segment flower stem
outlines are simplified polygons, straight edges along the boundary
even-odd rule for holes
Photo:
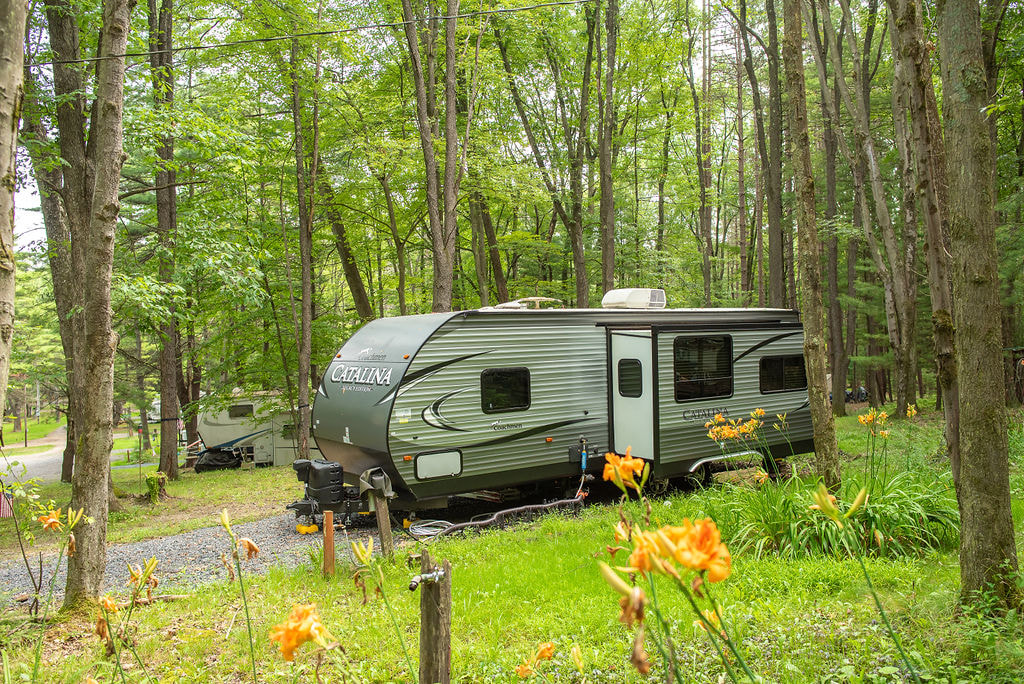
[[[107,624],[108,636],[112,648],[114,652],[115,661],[119,675],[123,684],[127,684],[124,672],[120,662],[120,656],[117,647],[117,643],[116,632],[112,632],[109,618],[109,614],[105,608],[101,606],[103,617]]]
[[[33,682],[37,681],[39,666],[40,668],[42,642],[45,635],[46,627],[46,619],[48,615],[48,610],[52,599],[55,581],[64,553],[66,546],[66,540],[59,548],[56,565],[50,579],[46,603],[45,602],[39,637],[36,644],[32,680]],[[42,561],[40,561],[40,568],[42,565]]]
[[[653,576],[649,573],[644,573],[648,579],[651,592],[651,605],[655,614],[658,618],[659,624],[665,636],[665,647],[657,639],[655,642],[661,655],[665,660],[667,665],[671,666],[677,682],[683,682],[678,663],[671,645],[671,636],[670,629],[660,610],[658,602],[655,584]],[[668,647],[668,653],[664,648]]]
[[[247,600],[244,587],[243,575],[236,546],[234,553],[234,557],[239,580],[240,590],[246,617],[250,655],[254,684],[257,682],[255,658],[252,632],[251,619],[247,604]]]
[[[389,602],[385,591],[383,585],[378,585],[382,598],[384,602],[394,629],[399,639],[413,682],[418,682],[418,671],[414,668],[400,628],[395,617],[394,612]]]
[[[718,618],[722,631],[725,635],[724,641],[734,655],[746,674],[751,680],[756,682],[759,678],[750,670],[745,661],[736,648],[732,639],[729,634],[718,603],[711,595],[709,583],[705,583],[701,588],[707,595],[710,603],[714,609],[715,613]]]
[[[689,589],[682,583],[681,579],[676,578],[677,584],[691,606],[695,614],[703,626],[711,642],[723,663],[729,676],[734,683],[739,681],[735,673],[728,662],[726,656],[714,635],[716,627],[710,623],[698,607]],[[727,644],[742,664],[742,660],[726,639]],[[753,681],[757,680],[752,676]]]
[[[857,554],[857,558],[877,608],[890,637],[896,646],[904,663],[907,667],[914,681],[920,684],[921,681],[916,671],[903,649],[900,641],[893,629],[886,613],[872,584],[870,577],[865,565],[861,554]]]

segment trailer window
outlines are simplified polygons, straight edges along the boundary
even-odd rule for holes
[[[731,337],[727,336],[681,337],[674,338],[673,349],[674,394],[677,402],[719,397],[731,396],[733,388],[732,353]]]
[[[481,386],[481,405],[484,413],[496,413],[523,410],[529,408],[531,402],[530,379],[529,369],[524,367],[494,368],[483,371],[480,376]]]
[[[638,359],[627,358],[619,359],[618,366],[618,391],[621,396],[631,398],[641,397],[643,392],[642,365]]]
[[[795,355],[794,356],[764,357],[760,360],[759,379],[761,393],[801,390],[807,390],[807,383],[803,355]]]
[[[253,416],[253,405],[249,404],[245,404],[243,405],[235,405],[228,408],[228,418],[235,419]]]

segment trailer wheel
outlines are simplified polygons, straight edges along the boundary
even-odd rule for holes
[[[710,487],[713,483],[713,474],[709,463],[705,463],[700,465],[697,469],[690,474],[687,478],[691,485],[695,489],[704,489]]]

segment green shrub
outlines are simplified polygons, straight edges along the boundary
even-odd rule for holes
[[[728,497],[718,496],[720,502],[707,501],[708,514],[718,520],[735,553],[762,557],[775,554],[788,559],[822,555],[845,555],[851,552],[886,557],[911,556],[933,549],[952,549],[958,544],[959,522],[956,501],[950,484],[941,479],[922,481],[907,473],[900,473],[884,482],[877,483],[864,509],[847,522],[853,530],[844,545],[839,529],[825,518],[810,511],[812,486],[797,478],[775,484],[766,484],[759,488],[731,487]],[[842,500],[852,501],[864,483],[847,477],[842,488]],[[859,541],[859,548],[844,549],[852,540]]]
[[[167,478],[164,472],[156,471],[147,474],[145,478],[148,496],[152,504],[157,504],[162,493],[166,496],[165,486]]]

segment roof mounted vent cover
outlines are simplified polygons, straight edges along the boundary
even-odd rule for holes
[[[629,289],[618,289],[607,291],[602,300],[602,308],[654,309],[666,308],[666,298],[664,290],[647,288],[631,288]]]

